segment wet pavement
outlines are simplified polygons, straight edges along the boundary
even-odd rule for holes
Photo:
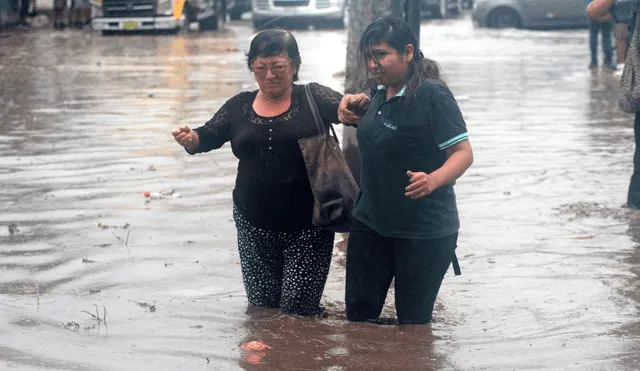
[[[323,301],[330,315],[323,319],[302,319],[267,310],[247,311],[231,218],[231,198],[236,162],[229,148],[190,158],[173,141],[169,132],[178,125],[200,126],[232,95],[255,86],[243,59],[253,32],[248,22],[230,23],[222,33],[104,37],[80,31],[20,31],[0,42],[0,369],[15,370],[566,370],[640,370],[640,248],[640,214],[623,208],[632,167],[632,117],[616,110],[618,78],[606,72],[590,72],[586,30],[529,31],[473,29],[468,18],[422,23],[422,50],[441,64],[467,118],[476,163],[456,185],[462,226],[458,251],[464,275],[455,278],[451,271],[443,283],[432,326],[405,327],[346,323],[343,310],[344,253],[337,248]],[[302,50],[301,82],[317,81],[340,90],[345,55],[346,31],[295,31]],[[264,352],[245,352],[239,345],[258,339],[272,347]],[[147,201],[142,193],[173,189],[180,195]],[[393,315],[391,300],[384,313]]]

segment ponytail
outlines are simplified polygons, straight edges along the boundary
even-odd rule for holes
[[[446,86],[446,84],[442,76],[439,64],[435,61],[424,57],[423,52],[418,48],[413,59],[409,65],[410,75],[409,79],[407,82],[407,87],[406,94],[408,98],[412,98],[416,96],[417,92],[423,84],[425,80],[430,79],[437,80],[441,83]]]

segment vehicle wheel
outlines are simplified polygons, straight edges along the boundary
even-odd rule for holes
[[[115,31],[111,30],[102,30],[101,33],[103,36],[110,36],[115,34]]]
[[[521,21],[520,17],[516,11],[510,8],[499,8],[493,11],[492,11],[489,17],[489,26],[493,28],[519,28],[521,25]]]
[[[344,29],[345,27],[344,21],[341,19],[339,20],[328,20],[324,22],[321,23],[322,26],[322,24],[326,25],[327,28],[332,29]]]
[[[239,6],[235,6],[229,11],[230,19],[233,20],[240,20],[242,16],[243,13],[241,8]]]
[[[204,31],[214,30],[218,29],[219,25],[219,15],[216,13],[215,15],[201,20],[198,22],[199,28],[199,30]]]
[[[460,15],[462,12],[462,0],[458,0],[455,7],[452,12],[456,15]]]
[[[336,29],[343,29],[347,27],[348,22],[348,18],[346,8],[344,11],[343,9],[343,14],[342,18],[328,21],[326,23],[329,28]]]

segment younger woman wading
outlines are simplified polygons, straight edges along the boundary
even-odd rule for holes
[[[309,103],[306,98],[304,85],[294,85],[298,77],[301,59],[296,41],[292,34],[283,30],[265,30],[256,35],[252,41],[247,57],[248,66],[255,76],[259,90],[241,93],[229,99],[206,125],[193,130],[185,126],[173,132],[175,139],[191,154],[218,149],[229,140],[234,154],[239,160],[235,189],[233,193],[235,223],[237,228],[239,253],[244,283],[249,303],[256,306],[281,308],[283,312],[304,315],[318,315],[322,310],[319,304],[329,270],[335,233],[312,226],[313,197],[302,155],[297,141],[301,138],[318,135]],[[311,83],[310,88],[324,124],[337,123],[337,111],[342,95],[322,85]]]
[[[339,115],[341,122],[359,122],[357,137],[362,160],[361,190],[354,212],[354,219],[347,249],[346,288],[346,309],[348,319],[354,321],[378,321],[391,280],[395,277],[395,301],[399,323],[417,324],[431,322],[434,303],[444,276],[455,256],[459,223],[453,184],[472,164],[473,156],[464,120],[452,93],[441,80],[437,63],[424,58],[418,47],[416,36],[404,21],[386,16],[368,26],[359,44],[359,54],[379,86],[372,91],[368,108],[363,109],[370,98],[363,94],[345,96],[340,104]]]

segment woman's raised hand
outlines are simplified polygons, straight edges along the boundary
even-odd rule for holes
[[[190,126],[184,125],[186,126],[180,127],[172,132],[172,134],[177,143],[186,148],[193,151],[198,148],[199,144],[199,138],[198,134],[189,127]]]

